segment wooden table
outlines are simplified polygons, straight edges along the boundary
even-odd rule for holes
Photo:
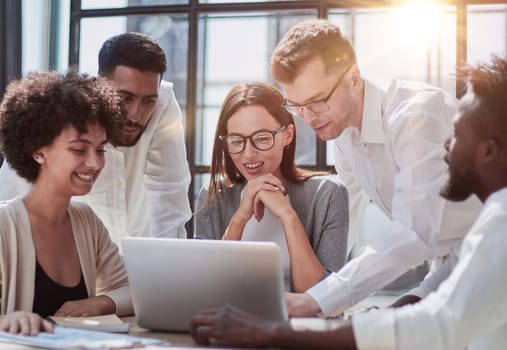
[[[171,344],[169,345],[151,346],[146,348],[148,350],[160,350],[164,349],[173,350],[195,348],[211,348],[198,346],[188,333],[168,332],[156,332],[141,328],[137,324],[134,316],[121,318],[123,321],[130,323],[129,335],[138,337],[153,338],[168,342]],[[298,329],[330,330],[338,326],[342,322],[339,320],[325,320],[317,318],[291,318],[291,324],[293,328]],[[29,346],[6,343],[0,343],[0,349],[5,350],[19,350],[36,349]],[[218,350],[222,348],[213,347],[214,350]],[[225,350],[230,350],[235,348],[229,347]]]
[[[130,323],[129,335],[138,337],[155,338],[171,343],[167,346],[152,346],[145,348],[151,350],[160,350],[164,349],[173,350],[195,348],[204,348],[211,349],[208,347],[199,347],[188,333],[166,332],[156,332],[138,327],[134,316],[122,318],[122,321]],[[7,343],[0,342],[0,350],[22,350],[37,349],[30,346]],[[213,347],[214,350],[219,350],[220,348]],[[225,350],[234,349],[230,347]]]
[[[159,339],[170,342],[173,346],[191,348],[199,348],[199,347],[188,333],[164,332],[156,332],[152,331],[142,328],[138,327],[134,316],[121,318],[124,322],[128,322],[130,324],[129,335],[140,337],[154,338]]]

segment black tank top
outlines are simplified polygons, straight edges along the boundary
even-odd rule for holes
[[[46,317],[52,315],[67,301],[78,300],[88,298],[87,288],[82,273],[79,283],[73,287],[69,287],[63,286],[57,283],[49,277],[37,261],[36,264],[35,285],[34,294],[33,312],[38,314],[42,317]]]

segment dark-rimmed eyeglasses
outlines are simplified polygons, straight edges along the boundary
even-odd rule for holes
[[[276,134],[285,131],[288,126],[285,125],[273,131],[268,130],[264,129],[259,130],[249,136],[244,136],[237,133],[233,133],[219,136],[219,139],[223,142],[227,152],[230,154],[234,154],[241,153],[245,148],[247,140],[250,140],[250,142],[256,150],[265,151],[269,150],[274,147],[275,142],[275,138]]]
[[[309,110],[314,113],[322,113],[328,111],[329,107],[328,102],[336,90],[343,80],[347,73],[352,67],[349,67],[343,72],[330,92],[325,98],[320,100],[311,102],[301,105],[296,104],[286,99],[282,106],[291,114],[296,117],[303,117],[304,113],[304,109]]]

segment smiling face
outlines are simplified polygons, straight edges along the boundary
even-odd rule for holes
[[[34,160],[41,164],[39,175],[35,182],[36,185],[41,185],[47,188],[52,188],[69,196],[87,194],[91,189],[94,182],[103,168],[105,163],[104,156],[104,147],[106,143],[106,133],[103,127],[96,123],[87,125],[87,133],[81,134],[72,126],[66,126],[50,145],[43,147],[38,151],[34,153]]]
[[[274,145],[271,149],[264,151],[258,150],[252,145],[250,139],[246,142],[244,150],[236,154],[229,154],[237,170],[248,180],[266,174],[271,173],[281,179],[280,166],[283,157],[284,147],[290,143],[294,136],[294,128],[292,124],[283,131],[276,134],[274,138]],[[275,131],[282,126],[264,107],[257,105],[247,105],[237,110],[230,118],[227,123],[227,134],[238,134],[247,137],[261,130]]]
[[[473,193],[479,193],[480,179],[477,169],[476,155],[481,139],[476,131],[477,127],[477,119],[475,107],[477,104],[474,94],[469,92],[461,99],[458,110],[454,118],[454,135],[449,138],[445,145],[447,152],[445,158],[446,163],[449,165],[448,172],[448,179],[441,191],[441,195],[445,198],[452,201],[462,201],[466,199]]]
[[[327,72],[323,60],[319,57],[315,57],[306,63],[294,80],[290,83],[282,83],[287,96],[287,100],[294,104],[305,105],[328,98],[327,103],[329,108],[326,112],[315,113],[303,107],[303,119],[316,133],[319,138],[325,141],[337,138],[345,128],[353,126],[360,128],[362,108],[362,83],[356,66],[332,69]]]
[[[130,67],[119,65],[114,70],[109,78],[113,81],[116,86],[118,94],[122,97],[127,119],[122,131],[114,134],[112,142],[117,145],[122,146],[131,146],[135,145],[141,136],[153,114],[158,96],[160,79],[160,74],[155,72],[147,71],[141,71]]]

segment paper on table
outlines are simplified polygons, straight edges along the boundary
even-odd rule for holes
[[[88,349],[92,350],[103,349],[137,347],[160,344],[163,345],[170,345],[169,343],[158,339],[137,337],[119,334],[112,334],[108,333],[55,326],[54,333],[41,332],[36,336],[29,336],[15,335],[8,333],[0,332],[0,342],[14,343],[51,349]]]
[[[114,314],[106,315],[88,317],[67,317],[49,316],[50,320],[51,320],[59,326],[77,328],[81,329],[98,331],[109,332],[128,332],[129,327],[128,323],[122,321],[119,317]]]

